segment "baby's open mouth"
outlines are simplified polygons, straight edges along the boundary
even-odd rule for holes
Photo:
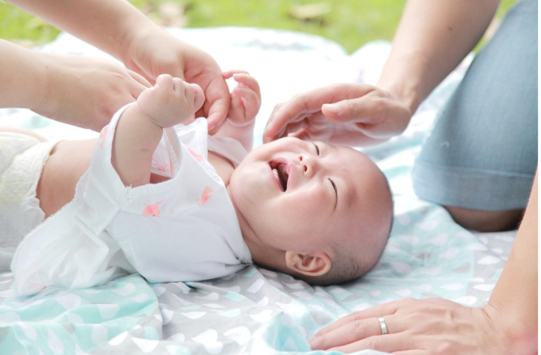
[[[277,178],[284,193],[287,190],[288,174],[286,165],[281,163],[276,164],[272,164],[272,161],[271,164],[271,168],[273,173]]]

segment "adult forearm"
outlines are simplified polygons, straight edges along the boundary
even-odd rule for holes
[[[44,19],[58,28],[68,32],[122,60],[123,54],[134,32],[149,28],[158,27],[149,20],[143,14],[127,1],[121,0],[44,0],[37,1],[32,0],[7,0],[13,4]]]
[[[509,337],[511,342],[522,347],[537,341],[538,307],[538,178],[537,173],[535,179],[530,198],[523,220],[517,234],[514,245],[505,267],[486,308],[488,312],[496,312],[506,320],[501,325],[504,329],[504,333]]]
[[[382,73],[378,86],[395,94],[408,104],[414,112],[418,106],[430,93],[461,61],[475,46],[481,38],[492,19],[498,6],[499,0],[474,1],[466,0],[409,0],[394,38],[392,51]]]
[[[46,65],[39,58],[40,54],[36,52],[26,49],[6,41],[0,39],[0,81],[1,85],[0,94],[0,107],[14,107],[34,109],[39,106],[44,97],[45,89]]]

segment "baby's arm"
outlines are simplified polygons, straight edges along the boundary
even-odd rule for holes
[[[148,184],[150,180],[150,172],[153,154],[163,135],[163,129],[179,124],[193,117],[195,113],[202,105],[204,101],[204,95],[202,90],[198,85],[186,83],[178,78],[173,78],[169,75],[161,75],[157,78],[155,86],[142,92],[135,104],[131,106],[122,114],[115,132],[112,155],[112,164],[125,186],[137,186]]]
[[[230,71],[222,73],[225,79],[233,78],[238,84],[232,92],[230,110],[227,118],[215,136],[220,137],[228,137],[233,138],[240,142],[248,152],[252,149],[253,137],[253,130],[255,123],[255,118],[260,108],[261,100],[260,88],[256,80],[246,72],[242,71]]]

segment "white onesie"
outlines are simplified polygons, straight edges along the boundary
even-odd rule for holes
[[[12,264],[16,285],[20,294],[32,294],[41,291],[45,286],[88,287],[98,285],[123,274],[137,272],[151,282],[194,281],[221,277],[235,272],[252,262],[250,252],[242,237],[235,210],[222,180],[207,159],[208,149],[228,158],[236,167],[247,153],[237,140],[226,138],[215,138],[208,135],[206,119],[200,118],[189,125],[181,125],[164,130],[164,135],[153,157],[152,172],[171,178],[164,182],[134,187],[125,187],[111,164],[113,138],[119,118],[128,105],[117,112],[109,125],[102,130],[94,151],[89,169],[78,182],[74,199],[24,238],[16,251]]]

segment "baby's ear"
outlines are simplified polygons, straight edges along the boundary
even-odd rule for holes
[[[304,254],[290,251],[285,252],[285,259],[287,267],[292,270],[299,273],[303,274],[307,276],[315,277],[324,275],[330,270],[331,266],[331,261],[329,257],[326,253],[322,252],[317,252],[308,254]]]

